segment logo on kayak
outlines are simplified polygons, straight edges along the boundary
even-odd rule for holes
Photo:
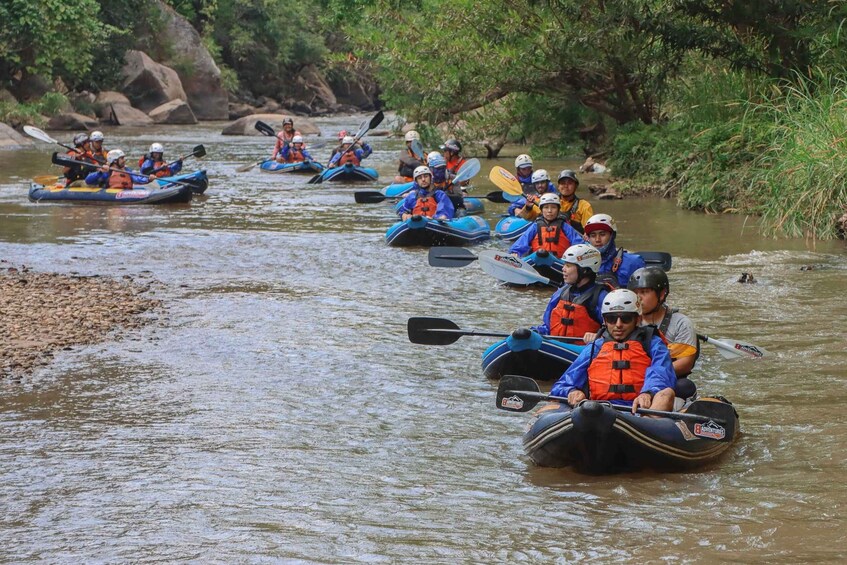
[[[522,268],[522,262],[514,256],[510,255],[502,255],[496,254],[493,259],[498,262],[503,263],[511,267],[518,268],[518,269]]]
[[[116,194],[116,199],[139,198],[143,198],[149,196],[149,192],[145,190],[124,190]]]
[[[749,344],[735,343],[734,345],[735,349],[737,349],[757,358],[764,356],[764,353],[758,348],[754,345]]]
[[[694,426],[694,433],[696,436],[718,440],[725,438],[726,433],[724,428],[713,421],[702,424],[697,422]]]
[[[519,410],[523,408],[525,402],[519,397],[515,395],[509,397],[503,397],[501,400],[501,407],[507,409]]]

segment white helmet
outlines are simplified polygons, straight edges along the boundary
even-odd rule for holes
[[[576,264],[579,267],[588,269],[596,274],[599,270],[601,262],[601,254],[596,248],[588,244],[577,244],[568,248],[562,256],[562,260],[566,263]]]
[[[342,144],[352,145],[354,143],[355,139],[354,137],[347,135],[348,136],[344,136],[342,140]]]
[[[406,142],[412,142],[410,141],[420,140],[420,135],[417,131],[413,130],[409,130],[409,131],[405,133],[404,138]]]
[[[438,157],[442,157],[441,153],[437,151],[431,151],[426,157],[427,162],[431,159],[435,157],[437,159]]]
[[[531,182],[534,183],[545,181],[549,182],[550,178],[546,170],[544,169],[538,169],[532,173],[531,178]]]
[[[90,141],[102,141],[104,140],[104,136],[102,132],[100,131],[95,131],[91,133],[89,137]]]
[[[298,135],[295,135],[292,139],[292,143],[303,143],[303,139],[302,136]]]
[[[533,162],[530,156],[526,154],[520,154],[515,160],[515,168],[519,168],[533,165]]]
[[[561,207],[561,203],[560,199],[558,195],[554,193],[549,192],[542,195],[538,203],[538,206],[543,209],[544,206],[548,204],[555,204],[556,206]]]
[[[164,153],[164,149],[162,144],[158,143],[152,143],[149,150],[150,154],[155,153]]]
[[[112,149],[107,154],[107,164],[111,164],[115,162],[120,158],[125,157],[125,153],[119,149]]]
[[[611,231],[613,235],[617,233],[617,228],[616,223],[610,215],[606,214],[596,214],[589,218],[584,227],[584,233],[587,234],[598,229],[604,229],[607,231]]]
[[[427,174],[432,176],[432,173],[429,167],[425,166],[420,166],[416,168],[415,168],[413,172],[413,179],[416,180],[419,176]]]
[[[632,313],[641,314],[641,303],[637,294],[631,290],[625,289],[617,289],[608,293],[603,302],[602,309],[602,314],[615,313]]]

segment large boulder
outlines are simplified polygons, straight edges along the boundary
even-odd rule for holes
[[[0,148],[11,148],[20,146],[31,145],[34,143],[31,139],[22,135],[11,127],[4,123],[0,123]]]
[[[131,105],[130,100],[124,95],[119,92],[113,91],[101,91],[96,97],[94,101],[96,104],[108,106],[110,104],[124,104]]]
[[[257,121],[263,121],[278,131],[282,129],[282,121],[287,117],[293,117],[295,129],[299,131],[304,135],[320,135],[320,130],[316,124],[310,120],[302,117],[287,116],[283,114],[253,114],[239,119],[223,129],[222,135],[263,135],[254,128]]]
[[[354,106],[361,110],[370,111],[376,109],[376,102],[378,93],[376,83],[367,77],[358,75],[348,72],[333,74],[329,82],[339,103]]]
[[[54,130],[70,130],[75,131],[96,129],[98,122],[93,118],[80,114],[72,112],[61,113],[54,116],[47,122],[47,129]]]
[[[125,56],[125,64],[122,70],[124,79],[122,90],[129,99],[133,106],[145,112],[152,110],[161,105],[175,99],[188,100],[177,72],[154,61],[142,51],[128,50]]]
[[[178,70],[189,103],[196,117],[201,120],[228,120],[228,96],[221,79],[221,73],[214,60],[204,45],[200,36],[190,23],[181,16],[172,8],[160,0],[155,0],[158,11],[162,16],[162,23],[156,28],[171,44],[169,51],[172,55],[162,61]]]
[[[197,120],[188,103],[182,100],[173,100],[160,106],[149,112],[149,116],[156,124],[196,124]]]
[[[104,122],[119,126],[147,126],[154,123],[153,119],[143,112],[127,104],[120,103],[108,104],[110,105],[101,106],[98,112],[98,117]]]
[[[320,70],[313,65],[307,65],[299,72],[292,85],[292,90],[294,94],[295,98],[306,101],[313,111],[323,108],[324,109],[334,110],[338,108],[338,102],[336,97]]]

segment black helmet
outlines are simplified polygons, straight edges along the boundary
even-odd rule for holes
[[[570,179],[574,181],[579,186],[579,181],[574,171],[569,169],[565,169],[567,170],[562,170],[558,176],[557,183],[564,179]]]
[[[286,118],[285,117],[282,123],[283,127],[285,125],[293,125],[293,119],[289,117]]]
[[[74,146],[78,147],[83,145],[89,141],[89,137],[87,133],[79,133],[74,136],[73,140]]]
[[[444,149],[452,151],[458,153],[462,151],[462,146],[460,142],[454,139],[448,139],[444,145]]]
[[[631,274],[627,286],[628,290],[645,289],[653,289],[660,298],[663,289],[669,294],[669,281],[667,275],[664,270],[657,266],[647,266],[638,269]]]

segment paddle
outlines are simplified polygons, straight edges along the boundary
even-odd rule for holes
[[[760,347],[753,344],[727,339],[719,340],[706,335],[698,334],[697,337],[700,341],[711,344],[717,348],[719,353],[726,359],[749,358],[760,358],[770,354],[768,351]]]
[[[382,201],[403,198],[403,196],[397,197],[391,197],[383,195],[381,192],[373,191],[358,191],[354,193],[354,198],[356,203],[363,203],[367,204],[383,202]],[[486,199],[495,202],[501,203],[505,202],[500,191],[495,191],[483,196],[475,196],[474,198]]]
[[[423,147],[420,141],[416,139],[411,142],[411,146],[410,148],[413,153],[418,160],[425,163],[425,156]]]
[[[536,381],[528,377],[516,375],[506,375],[501,378],[496,397],[496,406],[500,409],[515,412],[526,412],[532,409],[541,401],[558,402],[564,404],[568,404],[567,398],[541,393]],[[698,423],[713,423],[733,428],[735,417],[733,405],[727,403],[702,400],[689,405],[688,412],[673,412],[642,408],[637,408],[635,412],[639,414],[660,416],[672,419]],[[713,439],[717,441],[733,441],[734,433],[725,433],[721,438],[709,435],[697,435],[703,439]],[[632,413],[632,407],[610,404],[611,409]],[[701,410],[710,414],[696,414]],[[714,405],[712,406],[699,406],[698,404]]]
[[[171,166],[176,163],[184,160],[190,157],[200,158],[206,156],[206,151],[204,145],[198,145],[194,147],[191,153],[182,156],[175,160],[171,162],[156,168],[148,174],[152,175]]]
[[[464,330],[450,320],[442,318],[424,317],[410,317],[407,323],[407,329],[410,342],[418,344],[431,345],[448,345],[454,343],[463,336],[473,336],[507,338],[512,334],[488,332],[476,330]],[[582,342],[582,338],[544,335],[542,337],[553,340]]]
[[[60,156],[58,153],[54,152],[51,160],[54,164],[63,166],[82,165],[95,169],[102,168],[89,162],[74,160],[76,159],[71,159],[65,156]],[[166,180],[167,184],[160,187],[163,188],[171,184],[175,184],[185,186],[191,188],[192,184],[174,180]],[[127,173],[127,171],[115,168],[109,167],[108,170],[118,172],[122,172]],[[156,179],[149,177],[148,183],[153,181]],[[139,175],[142,176],[149,176],[147,175]]]
[[[379,111],[369,122],[363,123],[349,147],[340,154],[342,156],[353,149],[358,141],[370,130],[378,126],[384,120],[384,115],[382,111]],[[319,173],[310,179],[306,184],[319,184],[323,182],[323,173]]]
[[[523,196],[523,192],[519,181],[514,175],[502,167],[496,166],[491,169],[489,175],[489,179],[499,188],[505,192],[515,196]]]
[[[428,259],[430,266],[453,268],[466,266],[477,259],[477,256],[465,248],[457,247],[434,247],[430,249]],[[670,270],[670,266],[672,262],[672,258],[669,253],[661,252],[638,252],[637,255],[641,256],[648,265],[657,265],[666,270]]]
[[[273,127],[264,122],[257,120],[254,126],[256,130],[265,135],[271,137],[275,137],[276,133]]]
[[[455,185],[469,180],[478,174],[481,169],[481,165],[478,159],[474,158],[468,160],[460,167],[455,176],[451,181]]]
[[[23,128],[24,132],[34,138],[44,142],[56,144],[71,151],[78,153],[80,152],[76,149],[64,144],[53,138],[39,128],[29,125],[25,125]],[[97,156],[93,157],[100,163],[102,163],[102,157]]]

